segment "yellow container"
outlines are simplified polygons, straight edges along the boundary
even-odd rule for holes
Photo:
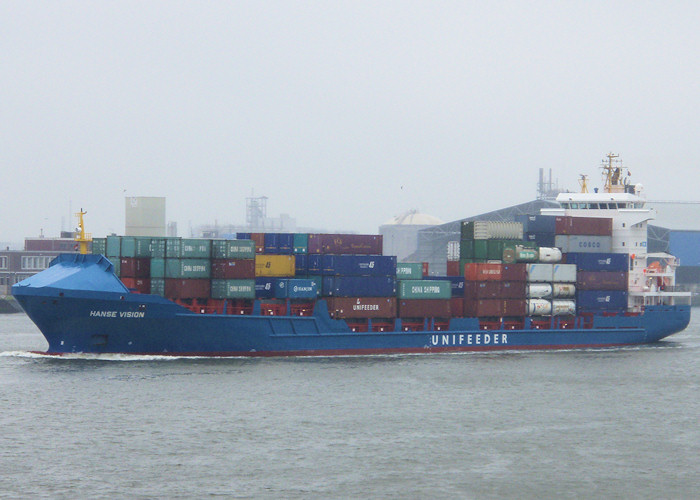
[[[295,277],[295,255],[275,255],[257,254],[255,257],[255,277]]]

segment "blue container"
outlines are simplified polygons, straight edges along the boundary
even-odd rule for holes
[[[429,280],[445,280],[451,282],[451,293],[452,297],[464,297],[464,285],[465,281],[464,277],[458,276],[454,277],[450,276],[431,276]]]
[[[306,275],[309,273],[308,266],[308,255],[304,254],[295,254],[295,274],[297,277]]]
[[[696,231],[670,231],[668,240],[669,244],[669,252],[680,259],[680,263],[684,266],[700,266],[700,232]]]
[[[282,278],[260,277],[255,279],[255,297],[260,299],[275,298],[277,283],[282,280],[284,279]]]
[[[541,247],[546,247],[550,248],[555,246],[555,233],[540,233],[528,232],[524,234],[524,240],[528,242],[532,242]]]
[[[514,221],[523,223],[523,231],[527,233],[555,233],[555,226],[556,216],[550,215],[516,215]]]
[[[576,294],[577,307],[579,312],[623,312],[627,310],[628,300],[628,293],[624,291],[613,291],[583,290],[579,290]]]
[[[606,271],[627,272],[629,267],[629,258],[628,254],[612,253],[580,253],[566,253],[564,259],[567,264],[576,264],[578,271]]]
[[[251,237],[252,233],[245,233],[240,232],[236,233],[236,238],[234,239],[243,239],[248,240],[252,239]]]
[[[279,233],[264,233],[264,252],[262,253],[269,254],[278,254],[279,246]]]
[[[397,262],[395,256],[368,255],[321,255],[321,275],[344,276],[396,276],[396,270]]]
[[[321,254],[308,254],[308,273],[313,274],[320,275],[322,269],[321,258]]]
[[[373,276],[369,277],[353,276],[323,276],[322,287],[322,296],[352,297],[388,297],[396,295],[396,281],[395,277],[389,276]]]
[[[292,254],[294,249],[294,234],[290,233],[278,233],[278,253],[285,255]]]
[[[318,295],[318,289],[316,281],[309,279],[280,279],[275,286],[275,297],[282,299],[286,298],[293,299],[315,299]]]

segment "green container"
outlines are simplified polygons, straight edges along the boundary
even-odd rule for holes
[[[177,258],[181,257],[181,238],[166,238],[166,253],[165,257],[170,258]]]
[[[156,279],[165,277],[165,258],[151,258],[150,263],[150,277]]]
[[[91,250],[92,254],[99,254],[106,255],[106,238],[93,238],[92,243]]]
[[[116,258],[112,257],[113,258],[108,258],[113,265],[114,269],[113,271],[115,275],[119,277],[120,275],[120,267],[121,261],[120,263],[120,258]]]
[[[120,257],[121,251],[121,236],[107,236],[106,241],[106,257]]]
[[[415,280],[422,280],[423,276],[423,268],[422,263],[397,263],[396,268],[396,278],[400,280],[406,280],[404,279]]]
[[[302,279],[307,279],[312,281],[315,283],[317,291],[317,295],[320,295],[322,287],[323,277],[320,275],[297,275],[294,277]]]
[[[474,258],[474,254],[475,240],[461,240],[459,250],[460,248],[460,259],[469,259]]]
[[[141,237],[125,236],[121,238],[121,257],[132,258],[143,258],[151,256],[151,250],[150,248],[152,237]]]
[[[211,239],[181,239],[181,253],[180,257],[185,258],[211,258]]]
[[[308,233],[295,233],[293,236],[293,253],[298,254],[308,254]]]
[[[170,258],[165,258],[165,278],[176,278],[180,279],[195,278],[209,278],[211,273],[211,262],[209,259],[195,258],[180,259]]]
[[[255,259],[255,243],[251,240],[212,240],[212,258],[221,259]]]
[[[255,299],[255,280],[249,279],[213,279],[211,282],[211,296],[215,299]]]
[[[487,243],[487,259],[492,260],[501,260],[503,255],[503,250],[507,241],[501,240],[485,240]]]
[[[401,299],[447,299],[451,298],[451,282],[446,280],[402,280],[398,282],[398,297]]]
[[[165,296],[165,280],[161,278],[151,278],[151,285],[150,294],[156,295]]]
[[[151,251],[151,257],[158,258],[165,258],[166,254],[166,238],[152,238],[150,243]]]
[[[482,260],[488,259],[488,240],[474,240],[474,253],[472,258],[477,259],[484,259]]]

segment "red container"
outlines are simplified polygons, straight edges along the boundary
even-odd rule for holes
[[[398,304],[399,318],[447,318],[451,317],[451,299],[401,299]]]
[[[501,279],[505,281],[523,281],[523,282],[527,280],[527,265],[524,263],[513,263],[509,264],[502,264],[502,274]]]
[[[499,298],[501,294],[500,282],[496,281],[465,281],[464,286],[464,297],[470,299],[480,299]]]
[[[583,235],[608,236],[612,235],[612,218],[585,217],[557,216],[555,219],[555,233],[565,235]]]
[[[464,317],[464,299],[461,297],[454,297],[450,299],[450,305],[452,317]]]
[[[265,241],[265,233],[251,233],[250,239],[254,242],[255,246],[255,253],[260,253],[260,254],[264,253]]]
[[[382,235],[340,234],[309,234],[308,239],[308,253],[335,254],[374,255],[382,255],[383,243]]]
[[[131,290],[133,290],[137,293],[146,294],[150,294],[151,286],[150,278],[133,278],[125,277],[120,279],[124,285]]]
[[[449,276],[454,277],[461,276],[460,269],[460,262],[458,261],[447,261],[447,266],[446,275]]]
[[[120,258],[120,277],[141,278],[150,278],[150,258]]]
[[[503,299],[503,316],[514,317],[523,317],[526,315],[527,307],[526,300],[523,298],[514,298],[510,299]]]
[[[464,317],[500,317],[504,315],[503,312],[504,301],[499,299],[474,299],[465,297],[464,304]]]
[[[255,278],[255,259],[212,259],[211,273],[211,277],[217,279],[251,279]]]
[[[498,263],[465,263],[464,270],[465,281],[500,281],[502,277],[502,264]]]
[[[165,279],[165,297],[168,298],[182,299],[203,298],[208,298],[210,295],[210,280],[206,279]]]
[[[500,298],[507,299],[524,299],[526,295],[526,287],[527,283],[524,281],[503,281],[499,283],[500,285]]]
[[[423,262],[422,265],[422,276],[424,277],[428,277],[429,275],[429,263],[427,262]]]
[[[578,271],[576,285],[578,290],[605,290],[624,291],[628,289],[628,273],[615,271]]]
[[[329,297],[326,299],[330,316],[337,319],[348,318],[395,318],[397,311],[397,299],[394,297]]]

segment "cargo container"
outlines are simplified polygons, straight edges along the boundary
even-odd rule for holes
[[[464,317],[464,300],[463,296],[456,297],[454,295],[450,300],[450,306],[453,317],[459,318]]]
[[[484,259],[484,260],[488,258],[488,240],[474,240],[471,245],[473,249],[473,257],[471,258],[478,259]],[[463,242],[466,244],[466,241]]]
[[[397,276],[397,264],[395,256],[370,255],[331,255],[325,254],[321,256],[321,275],[348,276]],[[421,277],[421,265],[417,264],[418,277]]]
[[[555,235],[552,231],[552,233],[526,233],[524,236],[524,240],[527,242],[532,243],[540,247],[555,247]]]
[[[562,253],[611,253],[612,247],[612,236],[566,235],[555,235],[555,246],[561,249]]]
[[[461,227],[461,240],[485,240],[494,239],[519,240],[523,240],[523,223],[515,222],[487,221],[463,221]]]
[[[576,289],[576,285],[568,283],[553,283],[552,286],[552,296],[555,298],[566,298],[575,296]]]
[[[93,238],[92,243],[91,249],[91,253],[96,254],[101,254],[106,256],[107,253],[106,248],[106,238]]]
[[[322,270],[322,254],[308,254],[306,258],[307,258],[307,268],[309,274],[316,274],[320,275]]]
[[[543,282],[548,283],[552,282],[553,272],[553,264],[545,263],[535,263],[531,264],[526,264],[527,272],[527,282]]]
[[[151,257],[151,237],[145,237],[123,236],[121,239],[121,243],[120,256],[130,258],[144,258]]]
[[[400,299],[398,302],[398,316],[401,318],[451,318],[451,299]]]
[[[258,254],[255,258],[255,277],[294,277],[295,273],[295,257],[292,255],[274,255]]]
[[[451,295],[454,299],[454,297],[463,297],[465,289],[465,281],[464,277],[460,276],[451,276],[439,277],[435,276],[430,278],[433,280],[442,280],[450,282],[451,288]]]
[[[255,259],[212,259],[211,264],[211,277],[218,279],[255,279]]]
[[[557,300],[552,300],[551,311],[552,316],[574,316],[576,313],[576,305],[575,301],[571,300],[555,299]]]
[[[263,238],[264,244],[264,249],[263,253],[268,254],[279,254],[279,233],[265,233]]]
[[[206,279],[189,279],[167,278],[165,280],[165,297],[173,299],[198,299],[211,297],[211,289],[210,280]]]
[[[553,290],[552,288],[552,284],[548,283],[527,283],[526,294],[527,298],[535,299],[544,298],[548,298],[552,297]]]
[[[527,315],[532,316],[536,316],[551,315],[552,307],[551,301],[544,299],[528,299],[526,303],[527,305]]]
[[[579,290],[576,294],[576,301],[579,312],[600,312],[604,311],[615,312],[623,312],[627,310],[628,300],[627,292],[623,291],[619,291],[583,290]]]
[[[463,304],[464,305],[463,309],[464,317],[503,317],[503,311],[504,301],[501,299],[477,299],[465,297]]]
[[[515,245],[511,246],[504,246],[502,257],[503,262],[508,264],[520,262],[537,262],[539,258],[539,254],[537,249],[523,246],[521,245]]]
[[[501,280],[502,274],[502,264],[492,263],[467,263],[464,267],[464,276],[466,281],[489,281],[493,280],[497,281]]]
[[[293,254],[308,254],[308,233],[293,233]]]
[[[396,275],[397,279],[423,279],[423,265],[420,263],[396,263]]]
[[[120,277],[137,278],[151,278],[150,268],[151,258],[140,258],[122,257],[120,260]]]
[[[120,268],[120,258],[114,257],[108,260],[112,263],[114,268],[113,271],[116,276],[120,276],[121,275]]]
[[[454,261],[459,261],[461,254],[461,246],[459,241],[449,241],[447,244],[447,262]]]
[[[606,290],[623,291],[628,289],[628,273],[617,271],[579,271],[577,281],[577,286],[579,290]]]
[[[260,299],[275,298],[275,291],[277,283],[284,278],[258,277],[256,277],[254,281],[255,293],[255,297]]]
[[[121,280],[124,285],[131,290],[137,292],[135,293],[147,294],[151,293],[151,282],[150,278],[142,278],[126,277],[122,277]]]
[[[304,279],[296,278],[294,279],[280,279],[277,283],[275,289],[275,297],[282,299],[316,299],[319,293],[316,281],[309,279]]]
[[[464,275],[460,270],[460,261],[452,261],[448,260],[446,264],[446,272],[447,276],[454,277],[460,277]]]
[[[527,303],[525,298],[504,298],[502,307],[502,315],[508,317],[522,317],[526,315],[527,311]]]
[[[627,272],[629,267],[629,255],[618,253],[568,253],[564,255],[564,261],[569,264],[576,264],[578,271],[610,271]]]
[[[526,290],[527,284],[525,281],[503,281],[499,282],[500,287],[500,297],[506,299],[511,299],[525,298],[526,294]]]
[[[468,299],[478,299],[501,298],[501,289],[499,281],[477,281],[465,280],[464,287],[464,297]]]
[[[322,285],[322,295],[327,296],[350,297],[383,297],[396,295],[396,279],[392,276],[381,276],[377,277],[373,276],[366,277],[348,276],[323,276]]]
[[[303,276],[309,273],[308,254],[295,254],[295,276]]]
[[[589,217],[555,216],[555,233],[558,235],[577,235],[600,236],[612,236],[612,218]]]
[[[209,259],[181,258],[165,258],[165,278],[178,278],[182,279],[187,278],[191,279],[204,278],[210,278],[211,274],[211,262]]]
[[[398,282],[398,298],[403,299],[447,299],[451,298],[451,283],[446,281],[438,280],[402,280]]]
[[[165,258],[151,258],[150,261],[150,278],[165,278]]]
[[[308,253],[335,254],[370,255],[382,255],[383,245],[382,235],[346,234],[308,234]]]
[[[151,252],[151,258],[166,258],[166,238],[151,238],[150,246]]]
[[[161,278],[150,278],[150,293],[156,295],[165,296],[165,279]]]
[[[569,283],[575,283],[577,276],[577,268],[575,264],[553,264],[552,271],[552,282]]]
[[[505,281],[527,281],[527,263],[515,263],[513,264],[503,264],[501,267],[501,279]]]
[[[547,233],[554,234],[556,229],[556,216],[548,215],[518,215],[514,217],[516,222],[520,222],[523,226],[523,231],[526,233]]]
[[[327,301],[328,310],[331,317],[337,319],[384,318],[395,318],[397,315],[397,299],[394,297],[329,297]]]
[[[106,257],[120,257],[121,253],[121,238],[118,236],[106,236]]]
[[[217,299],[252,299],[256,297],[256,282],[252,279],[211,279],[211,297]]]
[[[212,243],[212,258],[217,259],[255,259],[255,243],[251,240],[214,240]]]
[[[539,262],[544,263],[559,263],[562,259],[562,253],[561,249],[554,247],[538,247],[538,258]]]

